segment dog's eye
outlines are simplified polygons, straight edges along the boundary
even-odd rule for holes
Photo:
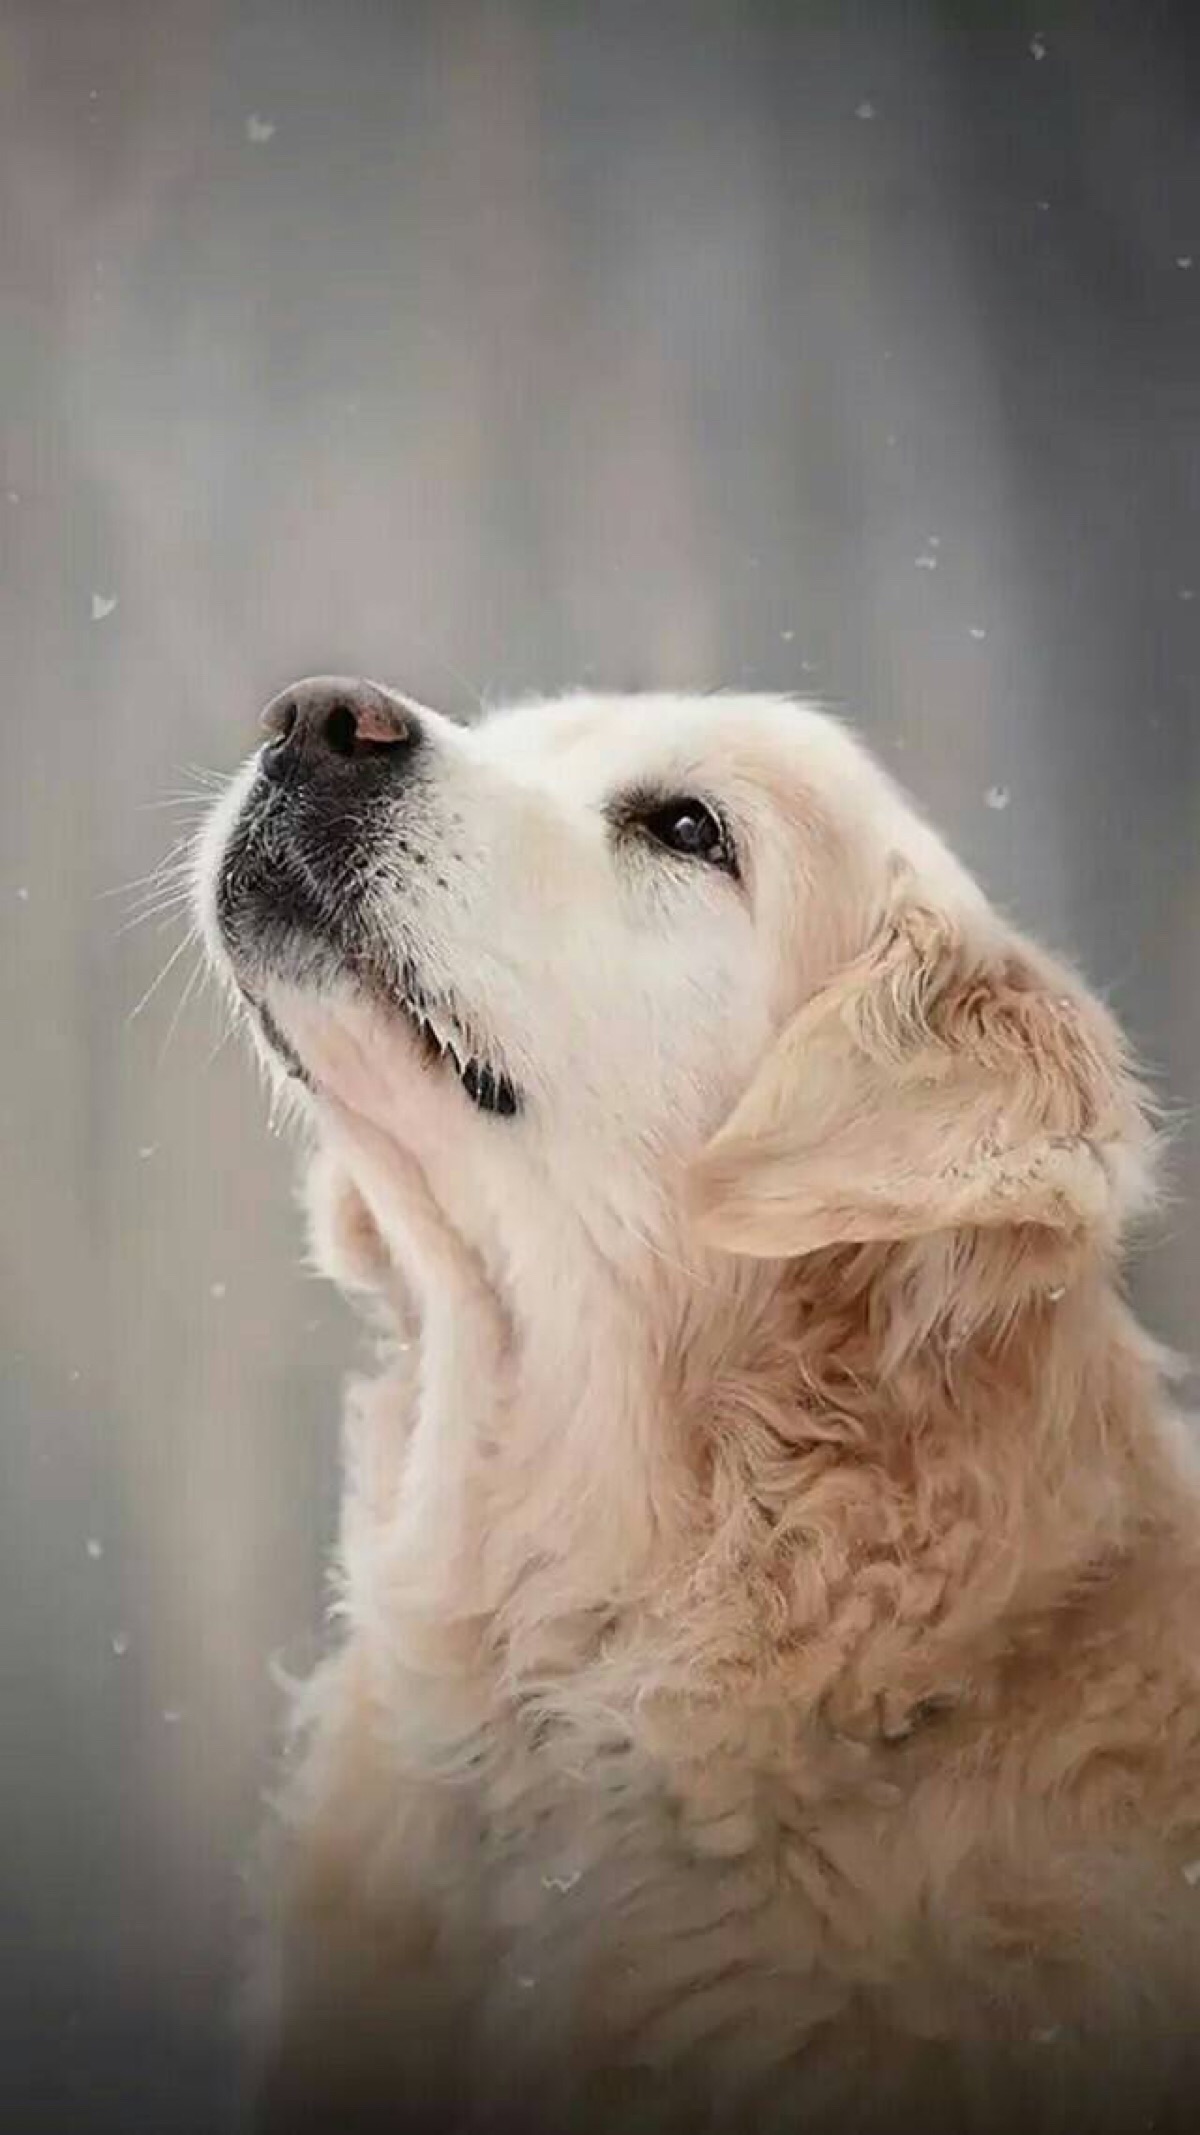
[[[735,866],[733,849],[723,824],[708,805],[695,797],[685,796],[659,803],[640,812],[640,825],[656,843],[681,856],[700,860],[733,871]]]

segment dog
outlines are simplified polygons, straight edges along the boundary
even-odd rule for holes
[[[259,1982],[259,2125],[272,2131],[737,2130],[739,2135],[843,2135],[843,2131],[1194,2128],[1200,2093],[1200,1491],[1189,1435],[1169,1404],[1169,1364],[1131,1316],[1118,1284],[1122,1237],[1154,1204],[1156,1132],[1118,1027],[1077,976],[1014,930],[848,729],[811,706],[754,695],[567,697],[494,711],[465,728],[378,684],[325,676],[286,689],[265,711],[263,742],[214,807],[196,851],[196,895],[211,956],[302,1129],[315,1256],[374,1322],[379,1361],[348,1397],[335,1649],[298,1696],[296,1753],[276,1817]]]

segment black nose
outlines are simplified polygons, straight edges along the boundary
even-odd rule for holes
[[[268,738],[260,752],[260,769],[266,777],[281,782],[306,771],[353,772],[368,763],[399,769],[420,740],[420,727],[414,708],[377,684],[361,679],[323,676],[307,678],[280,692],[264,709],[260,722]]]

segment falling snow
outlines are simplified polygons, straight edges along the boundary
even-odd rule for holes
[[[870,100],[863,99],[855,108],[855,116],[859,119],[865,121],[872,120],[876,115],[876,108]]]
[[[986,638],[987,634],[986,628],[982,626],[969,626],[969,634],[971,638],[977,641],[982,641]]]
[[[95,622],[102,621],[114,612],[118,605],[117,597],[93,592],[91,598],[91,620]]]
[[[224,1298],[227,1293],[227,1284],[223,1281],[214,1281],[209,1287],[209,1296],[218,1301]]]
[[[276,132],[276,123],[256,113],[251,113],[247,118],[245,124],[246,139],[254,145],[264,145],[272,139]]]
[[[1000,784],[994,784],[987,789],[984,796],[985,802],[989,809],[1001,812],[1009,806],[1011,795],[1008,787]]]
[[[166,1725],[177,1725],[183,1718],[182,1708],[170,1707],[164,1707],[162,1713],[162,1719]]]
[[[1029,50],[1035,61],[1040,61],[1045,58],[1047,51],[1047,45],[1043,34],[1039,32],[1034,34],[1030,42]]]
[[[1033,2043],[1040,2045],[1049,2045],[1055,2043],[1061,2035],[1062,2027],[1056,2025],[1036,2030],[1030,2034]]]
[[[1183,1878],[1191,1886],[1200,1885],[1200,1857],[1186,1864],[1182,1871]]]
[[[145,1161],[153,1157],[156,1153],[157,1149],[157,1145],[143,1145],[138,1148],[137,1155],[140,1160]]]
[[[562,1894],[569,1893],[581,1881],[581,1870],[576,1870],[566,1875],[558,1875],[542,1876],[541,1881],[544,1889]]]
[[[1193,255],[1181,255],[1176,257],[1175,264],[1178,269],[1186,271],[1191,269],[1193,265]]]
[[[1037,199],[1036,206],[1038,211],[1044,213],[1049,211],[1051,204],[1049,199]]]
[[[930,533],[927,537],[927,547],[931,549],[938,549],[941,544],[939,535]]]
[[[795,631],[791,629],[787,629],[780,633],[782,641],[787,642],[793,642],[796,635]]]
[[[123,1657],[128,1653],[130,1641],[127,1632],[118,1632],[113,1634],[110,1642],[112,1651],[116,1657]]]
[[[103,1555],[103,1545],[100,1539],[96,1537],[88,1537],[85,1546],[87,1557],[93,1561],[99,1561]]]
[[[6,501],[12,504],[16,504],[20,502],[20,492],[15,489],[8,489],[6,492]]]
[[[30,893],[27,886],[22,885],[17,887],[16,894],[18,901],[24,903],[28,903]]]
[[[915,557],[914,562],[916,569],[935,570],[938,564],[938,557],[929,550]]]
[[[1195,589],[1190,587],[1180,587],[1178,596],[1180,600],[1186,603],[1194,601],[1196,597]]]

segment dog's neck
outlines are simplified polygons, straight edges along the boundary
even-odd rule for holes
[[[707,1671],[745,1679],[748,1699],[821,1708],[852,1732],[876,1711],[916,1708],[1010,1649],[1018,1626],[1046,1617],[1122,1552],[1152,1504],[1164,1516],[1175,1471],[1157,1422],[1155,1368],[1117,1302],[1102,1258],[1080,1264],[1068,1285],[1030,1294],[1014,1321],[921,1327],[920,1340],[900,1340],[922,1269],[914,1248],[824,1253],[797,1265],[719,1259],[687,1262],[682,1249],[610,1259],[587,1227],[562,1214],[548,1233],[532,1224],[501,1241],[469,1241],[413,1166],[364,1169],[377,1219],[418,1303],[420,1358],[415,1414],[385,1555],[390,1596],[416,1622],[479,1626],[505,1677],[570,1706],[583,1684],[615,1706],[645,1705],[648,1680],[665,1696],[703,1694]],[[786,1654],[787,1684],[758,1673],[765,1649]]]
[[[343,1114],[335,1146],[371,1212],[399,1278],[401,1301],[411,1301],[420,1360],[409,1444],[400,1487],[402,1548],[415,1560],[435,1556],[422,1575],[423,1592],[436,1586],[447,1608],[509,1598],[531,1560],[555,1561],[560,1585],[582,1607],[616,1604],[642,1590],[655,1568],[693,1544],[703,1516],[704,1452],[695,1401],[740,1346],[738,1327],[760,1316],[779,1284],[779,1272],[715,1255],[710,1262],[689,1254],[686,1240],[648,1240],[625,1223],[604,1232],[549,1190],[491,1221],[484,1202],[466,1199],[454,1168],[419,1163],[378,1132]]]

